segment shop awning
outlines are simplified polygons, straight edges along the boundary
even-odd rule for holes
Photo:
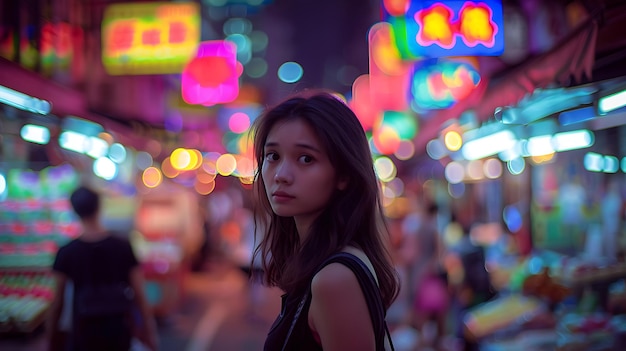
[[[514,105],[538,88],[545,88],[553,85],[568,86],[571,82],[578,83],[585,79],[590,79],[594,63],[596,43],[598,34],[598,23],[594,20],[590,20],[580,26],[551,50],[528,60],[504,74],[481,85],[466,99],[458,103],[450,109],[442,110],[422,125],[416,140],[416,153],[423,153],[427,142],[437,137],[441,127],[448,120],[459,117],[463,112],[470,110],[474,112],[479,123],[492,118],[496,107]]]
[[[66,115],[83,115],[87,110],[87,102],[83,94],[76,90],[55,82],[42,76],[39,74],[22,67],[18,64],[4,58],[0,58],[0,84],[7,87],[25,94],[41,99],[52,102],[52,114],[61,116]]]

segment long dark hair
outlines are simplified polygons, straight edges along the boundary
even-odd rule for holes
[[[253,256],[260,256],[265,275],[264,282],[271,286],[277,286],[287,292],[299,291],[308,285],[316,268],[330,255],[349,245],[360,248],[367,255],[375,269],[383,299],[388,308],[398,294],[399,283],[388,248],[389,237],[382,210],[379,187],[367,138],[357,117],[345,103],[330,93],[316,90],[298,94],[269,109],[256,120],[252,129],[257,166],[254,183],[256,231],[255,238],[262,231],[262,238]],[[312,128],[324,146],[339,179],[348,179],[347,187],[340,191],[336,190],[326,208],[312,224],[311,233],[304,242],[300,241],[293,217],[280,217],[273,212],[266,194],[264,181],[260,173],[264,162],[264,146],[270,130],[278,121],[301,119]]]

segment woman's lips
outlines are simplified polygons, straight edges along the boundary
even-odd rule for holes
[[[276,192],[272,194],[272,199],[276,202],[287,202],[293,199],[295,197],[287,193],[281,192]]]

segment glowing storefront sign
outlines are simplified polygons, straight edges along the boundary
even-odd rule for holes
[[[104,66],[108,73],[113,75],[134,74],[163,74],[180,73],[187,62],[195,55],[200,36],[200,20],[198,4],[189,2],[181,3],[155,2],[153,3],[135,3],[113,4],[106,8],[102,25],[102,57]]]
[[[409,72],[411,64],[405,61],[401,60],[400,55],[393,42],[390,23],[380,22],[372,26],[368,34],[369,53],[370,90],[370,96],[373,106],[381,111],[386,110],[392,110],[401,111],[408,108],[408,101],[406,93],[408,88]]]
[[[476,68],[472,66],[469,61],[444,59],[430,59],[415,63],[413,70],[410,85],[410,94],[412,101],[412,107],[417,110],[424,110],[448,108],[452,106],[457,102],[465,98],[478,86],[481,78]]]
[[[73,36],[82,37],[82,29],[63,22],[55,23],[48,22],[43,25],[42,30],[40,50],[42,68],[47,71],[51,70],[53,66],[66,67],[70,65],[75,50],[73,40]]]
[[[237,98],[239,91],[237,61],[236,57],[237,51],[235,44],[229,41],[216,40],[201,42],[197,50],[197,56],[189,62],[182,72],[181,89],[183,100],[187,103],[191,104],[214,105],[220,103],[231,102]]]
[[[504,43],[502,5],[500,0],[464,1],[420,1],[412,0],[408,6],[403,16],[399,16],[397,10],[391,12],[389,7],[384,7],[383,12],[385,20],[392,24],[396,39],[396,44],[403,57],[417,57],[424,56],[431,57],[454,56],[499,56],[504,50]]]

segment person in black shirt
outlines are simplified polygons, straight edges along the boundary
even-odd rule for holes
[[[46,331],[49,337],[51,351],[56,347],[54,336],[63,307],[64,289],[68,280],[73,281],[74,291],[72,322],[72,329],[68,348],[73,351],[119,350],[124,351],[130,349],[133,332],[143,336],[142,340],[151,350],[157,350],[156,329],[150,308],[144,294],[144,281],[143,274],[128,240],[114,235],[103,228],[100,222],[100,198],[98,193],[86,187],[80,187],[71,194],[70,201],[73,209],[81,221],[83,234],[60,248],[57,254],[52,268],[56,285],[55,297],[49,312]],[[126,287],[133,293],[128,295],[129,307],[128,312],[107,311],[103,314],[95,314],[85,315],[86,308],[79,304],[79,296],[83,297],[90,288],[95,290],[117,285]],[[101,308],[107,304],[104,300],[97,301],[91,300],[89,308]],[[142,328],[135,329],[137,316],[141,315]],[[134,315],[133,311],[139,311],[138,315]]]

